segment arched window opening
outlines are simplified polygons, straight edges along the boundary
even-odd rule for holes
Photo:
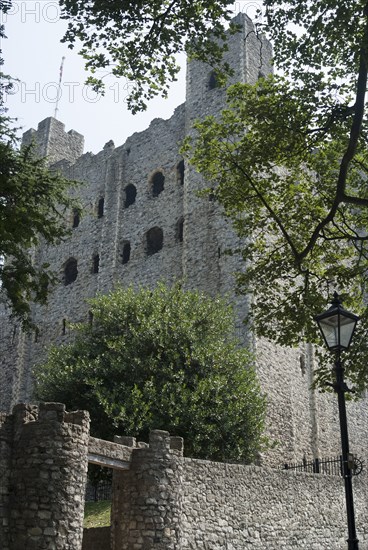
[[[93,257],[92,262],[92,272],[93,274],[97,274],[99,272],[100,262],[100,258],[99,254],[95,254]]]
[[[66,335],[66,321],[65,317],[62,321],[62,334],[63,336]]]
[[[79,226],[80,222],[80,213],[79,209],[73,209],[73,220],[72,225],[73,229]]]
[[[70,258],[66,263],[64,269],[64,282],[65,286],[66,286],[72,283],[76,280],[78,276],[78,272],[77,261],[75,258]]]
[[[130,259],[131,249],[131,247],[130,242],[125,242],[123,244],[121,256],[121,260],[123,265],[128,263]]]
[[[208,89],[211,90],[219,87],[219,84],[217,76],[215,71],[212,71],[209,76],[208,83]]]
[[[97,214],[98,218],[102,218],[104,215],[104,197],[101,197],[98,202],[97,210]]]
[[[137,191],[135,186],[133,184],[129,184],[125,189],[125,195],[124,208],[128,208],[130,206],[135,203]]]
[[[306,371],[306,363],[305,356],[304,354],[300,354],[300,367],[302,375],[305,375]]]
[[[261,71],[259,71],[258,74],[258,80],[261,79],[265,78],[265,74]]]
[[[154,254],[158,252],[162,249],[163,245],[163,233],[162,229],[158,227],[154,227],[149,230],[146,235],[146,252],[148,256]]]
[[[88,323],[91,327],[93,325],[93,321],[94,317],[92,311],[89,310],[88,313]]]
[[[180,218],[177,223],[176,226],[176,240],[181,243],[182,241],[183,243],[184,225],[184,218]]]
[[[153,176],[151,180],[152,188],[152,193],[153,197],[156,197],[164,190],[164,186],[165,178],[162,172],[156,172]]]
[[[183,158],[177,165],[177,174],[178,182],[182,185],[184,184],[185,166]]]

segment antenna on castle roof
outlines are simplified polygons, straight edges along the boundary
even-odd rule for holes
[[[61,62],[59,76],[59,80],[57,92],[57,98],[55,110],[54,114],[54,118],[58,118],[57,117],[59,102],[61,95],[61,87],[63,72],[64,63],[65,59],[65,56],[63,56]]]

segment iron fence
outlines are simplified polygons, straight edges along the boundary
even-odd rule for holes
[[[309,473],[343,476],[343,460],[341,455],[337,457],[327,458],[316,458],[311,461],[303,460],[303,463],[291,463],[289,464],[285,463],[281,468],[285,470],[291,470]],[[360,473],[363,467],[363,462],[353,455],[349,456],[348,466],[352,471],[353,475],[356,475]]]
[[[296,463],[284,464],[282,468],[286,470],[291,470],[309,473],[319,473],[329,475],[343,475],[343,467],[342,456],[330,458],[316,458],[311,461],[303,460],[303,462],[298,464]]]
[[[107,480],[108,481],[101,481],[94,485],[89,482],[87,483],[85,497],[85,501],[89,502],[92,501],[111,500],[112,496],[112,485],[111,481]]]

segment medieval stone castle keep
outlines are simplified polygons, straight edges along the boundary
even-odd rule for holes
[[[321,395],[310,388],[315,361],[312,347],[301,343],[298,349],[277,348],[269,342],[246,335],[242,320],[250,304],[250,298],[235,296],[233,273],[245,267],[237,257],[224,254],[225,250],[236,245],[237,239],[218,206],[208,198],[199,197],[197,192],[207,183],[185,163],[179,152],[180,143],[191,130],[192,122],[197,118],[218,112],[225,104],[225,89],[217,87],[210,69],[197,61],[188,65],[186,103],[178,107],[170,120],[155,119],[144,132],[132,134],[123,145],[116,147],[109,141],[99,154],[83,153],[83,136],[73,130],[65,132],[63,123],[53,118],[44,119],[37,128],[24,133],[24,143],[36,140],[40,154],[46,155],[52,164],[70,178],[84,182],[74,193],[81,199],[82,212],[70,212],[69,224],[73,228],[71,238],[56,247],[40,246],[34,253],[34,262],[48,262],[59,277],[59,283],[51,293],[47,307],[33,306],[32,315],[38,329],[37,334],[25,335],[9,317],[6,310],[0,310],[0,410],[7,412],[17,403],[32,401],[31,367],[45,355],[45,347],[52,342],[68,341],[69,323],[88,319],[89,311],[85,299],[107,291],[119,282],[123,286],[134,284],[154,286],[157,281],[184,278],[188,288],[197,288],[213,295],[219,293],[232,295],[238,318],[237,328],[242,339],[255,347],[259,378],[269,401],[268,432],[277,445],[265,458],[265,462],[276,464],[293,460],[339,454],[340,447],[336,399],[334,395]],[[265,39],[256,36],[253,25],[247,16],[241,14],[236,17],[243,30],[230,38],[227,59],[234,68],[233,82],[238,81],[254,83],[260,75],[271,72],[271,47]],[[368,436],[368,403],[366,399],[349,406],[349,425],[352,451],[362,457],[366,456]]]

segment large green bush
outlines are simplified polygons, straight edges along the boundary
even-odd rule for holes
[[[264,444],[263,431],[266,404],[257,380],[251,356],[247,350],[240,348],[234,337],[233,312],[221,299],[207,297],[197,292],[182,290],[179,284],[170,289],[160,283],[155,290],[120,289],[92,300],[93,323],[77,325],[74,343],[51,349],[48,361],[35,369],[36,393],[38,399],[64,402],[69,409],[81,408],[89,410],[91,417],[91,433],[97,437],[110,438],[115,434],[131,435],[147,441],[149,429],[164,429],[175,435],[185,437],[186,455],[218,460],[251,461]]]

